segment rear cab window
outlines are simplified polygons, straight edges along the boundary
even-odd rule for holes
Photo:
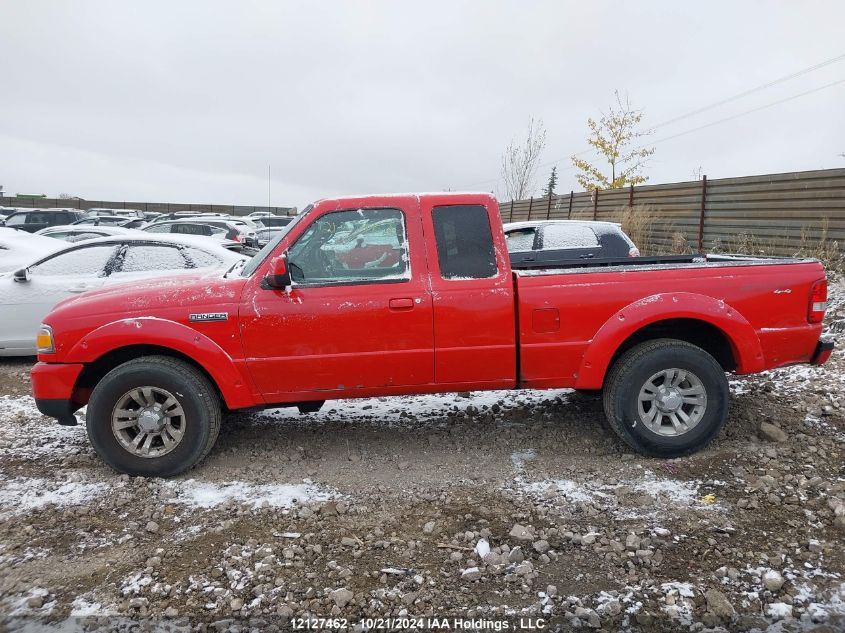
[[[440,274],[446,280],[485,279],[495,277],[498,273],[498,266],[487,209],[482,205],[460,205],[436,206],[432,209],[432,216]]]

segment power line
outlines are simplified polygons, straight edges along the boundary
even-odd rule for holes
[[[759,91],[790,80],[818,69],[845,59],[845,53],[771,81],[757,86],[710,104],[675,117],[648,129],[652,131],[744,97]],[[745,115],[819,91],[838,84],[845,80],[840,80],[817,88],[734,115],[673,135],[645,145],[639,146],[638,149],[647,145],[652,145],[738,118]],[[566,157],[538,164],[538,169],[562,162],[569,158],[585,155],[596,151],[593,147]],[[483,184],[501,182],[502,176],[473,183],[465,187],[471,187]],[[566,171],[574,170],[574,165],[562,168]]]
[[[657,125],[651,127],[650,130],[655,130],[692,116],[734,101],[754,93],[793,79],[813,71],[845,59],[845,53],[838,56],[816,64],[782,77],[760,85],[694,110],[665,121]]]
[[[637,147],[634,149],[640,149],[647,146],[654,145],[710,127],[729,121],[790,101],[841,84],[845,83],[845,79],[841,79],[804,92],[800,93],[736,114],[669,136],[657,140]]]

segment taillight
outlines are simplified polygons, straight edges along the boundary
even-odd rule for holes
[[[631,247],[628,253],[628,257],[638,257],[640,256],[640,252],[638,248],[636,247]]]
[[[823,320],[827,307],[827,279],[822,279],[815,282],[811,289],[808,306],[808,311],[807,318],[809,323],[818,323]]]

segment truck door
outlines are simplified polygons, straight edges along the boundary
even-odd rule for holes
[[[461,384],[468,388],[508,387],[515,384],[516,370],[515,325],[513,283],[500,222],[497,218],[491,219],[490,214],[497,212],[494,201],[484,204],[470,198],[464,205],[451,196],[448,204],[438,204],[436,196],[423,196],[421,202],[424,226],[426,231],[434,312],[435,381],[439,384]],[[491,227],[495,227],[498,239],[494,241]]]
[[[359,208],[331,211],[318,215],[288,249],[288,262],[293,281],[291,292],[255,288],[253,297],[243,302],[240,316],[241,334],[250,370],[259,389],[269,401],[286,401],[293,392],[336,391],[352,395],[357,390],[376,387],[422,385],[434,382],[434,372],[432,299],[425,280],[427,276],[422,230],[416,198],[388,208]]]

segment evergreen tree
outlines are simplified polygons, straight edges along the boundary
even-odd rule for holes
[[[543,197],[551,197],[555,194],[555,190],[557,182],[556,166],[553,166],[550,175],[549,179],[545,188],[543,192]]]

